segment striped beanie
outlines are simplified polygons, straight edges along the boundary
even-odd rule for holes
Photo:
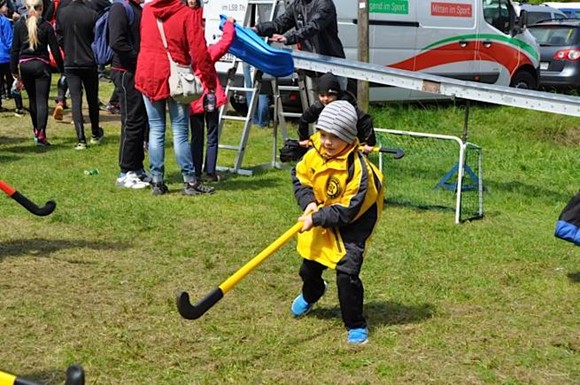
[[[344,100],[337,100],[327,105],[321,112],[316,125],[316,128],[335,135],[349,144],[353,143],[357,135],[357,127],[358,117],[355,109],[352,104]]]

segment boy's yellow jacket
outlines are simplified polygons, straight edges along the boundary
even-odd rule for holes
[[[314,227],[309,231],[299,234],[297,248],[299,254],[304,258],[312,260],[333,269],[344,264],[345,270],[352,265],[348,260],[353,258],[360,259],[382,210],[384,188],[381,173],[358,149],[359,144],[357,140],[341,154],[328,160],[323,156],[324,150],[320,145],[318,132],[310,138],[314,146],[305,155],[292,171],[293,188],[298,203],[303,211],[312,202],[316,202],[320,209],[312,215]],[[354,263],[359,269],[361,263]]]

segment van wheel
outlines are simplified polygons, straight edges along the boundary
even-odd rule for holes
[[[512,79],[510,87],[535,90],[537,87],[536,81],[530,73],[526,71],[518,71]]]

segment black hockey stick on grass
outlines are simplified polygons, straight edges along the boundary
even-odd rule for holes
[[[190,297],[188,293],[184,291],[177,294],[177,308],[182,317],[189,320],[193,320],[199,318],[222,298],[230,290],[241,280],[262,262],[278,250],[286,243],[297,233],[302,229],[303,222],[297,222],[293,227],[288,230],[271,244],[252,259],[220,285],[209,293],[202,299],[194,305],[190,303]]]
[[[51,214],[54,210],[56,206],[55,202],[51,200],[47,202],[44,206],[40,207],[33,202],[28,199],[5,182],[2,180],[0,180],[0,189],[6,193],[10,197],[15,200],[21,205],[34,215],[41,216],[46,216]]]
[[[66,376],[66,380],[65,385],[85,385],[84,371],[80,365],[72,365],[67,369]],[[38,383],[18,377],[8,373],[0,371],[0,385],[40,385]]]
[[[394,159],[401,159],[405,155],[404,151],[400,148],[379,147],[373,147],[373,152],[387,153],[392,154],[394,155]]]

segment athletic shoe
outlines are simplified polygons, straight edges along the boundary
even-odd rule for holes
[[[134,189],[139,189],[148,188],[149,184],[142,181],[134,171],[130,171],[124,174],[120,174],[116,181],[115,186],[120,187]]]
[[[74,147],[75,150],[86,150],[87,148],[87,144],[84,142],[78,142]]]
[[[140,180],[145,183],[150,184],[154,181],[153,180],[152,176],[148,172],[143,169],[142,169],[135,172]]]
[[[352,329],[348,330],[347,341],[350,344],[366,344],[368,341],[368,329],[366,328],[354,328],[356,329]]]
[[[162,195],[168,193],[169,190],[167,186],[162,182],[157,182],[152,184],[152,195]]]
[[[42,138],[38,137],[36,141],[36,145],[40,147],[47,147],[51,145],[46,139],[47,138]]]
[[[207,186],[202,185],[201,182],[197,181],[195,182],[190,182],[184,183],[184,188],[182,192],[183,195],[187,195],[191,196],[194,195],[207,194],[211,194],[215,193],[215,188]]]
[[[63,115],[64,107],[62,103],[57,103],[53,111],[53,113],[52,115],[54,119],[59,121],[63,120]]]
[[[104,137],[104,132],[102,128],[100,126],[99,129],[99,133],[97,136],[93,135],[90,140],[90,143],[94,145],[97,145],[101,143]]]
[[[218,182],[222,179],[220,175],[216,173],[217,174],[207,174],[204,176],[204,180],[208,182]]]
[[[295,318],[298,318],[304,316],[309,313],[312,309],[315,303],[308,303],[304,298],[302,293],[301,293],[296,297],[291,306],[291,312]],[[327,287],[327,283],[324,281],[324,290],[322,296],[326,291]]]
[[[17,117],[24,117],[25,113],[26,112],[22,109],[16,109],[14,113],[14,116]]]

